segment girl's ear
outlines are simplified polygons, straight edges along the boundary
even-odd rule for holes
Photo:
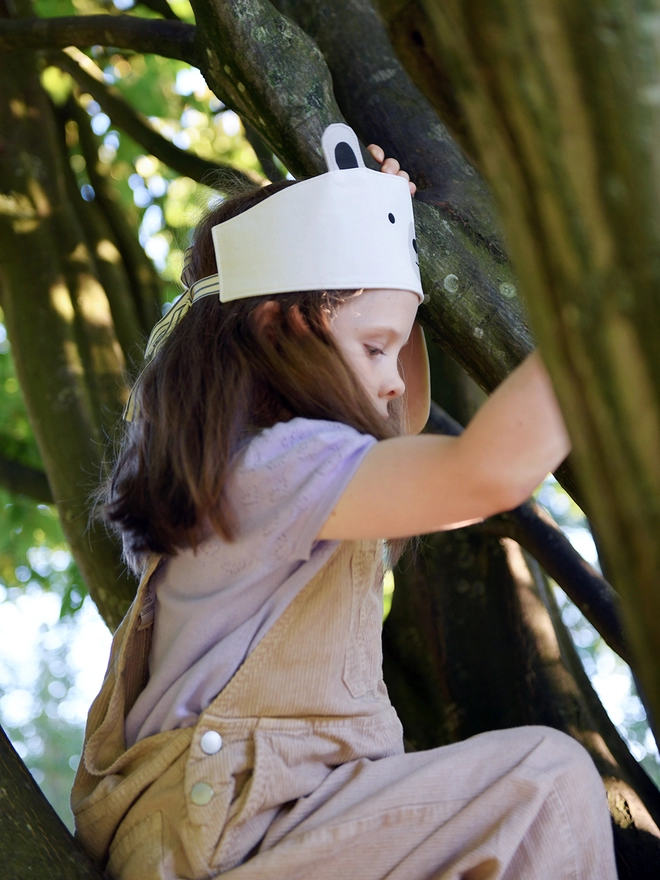
[[[288,322],[294,334],[299,337],[308,335],[310,331],[309,323],[301,311],[298,304],[294,304],[288,311]]]
[[[355,133],[349,126],[342,123],[338,123],[327,126],[322,137],[322,145],[328,171],[339,171],[354,168],[365,168],[362,157],[358,139]]]
[[[273,338],[273,322],[275,317],[280,313],[281,309],[280,304],[274,300],[266,300],[255,307],[251,314],[255,329],[258,335],[266,334]]]

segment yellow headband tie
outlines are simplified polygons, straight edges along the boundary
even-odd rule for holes
[[[178,300],[153,327],[148,340],[144,356],[143,370],[158,352],[171,332],[185,316],[194,302],[206,296],[219,296],[219,282],[218,275],[216,274],[199,280],[183,292]],[[130,393],[124,410],[123,417],[125,421],[132,422],[137,414],[137,405],[136,394],[142,374],[141,370]]]

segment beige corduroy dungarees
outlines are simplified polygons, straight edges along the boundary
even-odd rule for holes
[[[153,616],[148,583],[157,561],[148,568],[131,610],[115,635],[109,669],[102,689],[90,711],[84,751],[71,798],[79,841],[115,880],[197,880],[222,874],[230,880],[459,880],[563,880],[612,880],[616,877],[604,790],[587,754],[569,738],[551,729],[534,727],[484,734],[462,743],[427,752],[403,754],[401,726],[389,702],[381,674],[382,571],[380,545],[374,542],[344,543],[298,595],[192,728],[167,731],[145,739],[125,750],[124,718],[144,683]]]

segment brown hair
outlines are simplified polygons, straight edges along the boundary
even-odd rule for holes
[[[197,545],[211,526],[225,540],[232,540],[236,526],[224,488],[232,459],[242,442],[261,429],[297,416],[342,422],[379,439],[399,434],[403,411],[401,400],[393,402],[390,419],[382,419],[334,341],[330,328],[332,312],[355,291],[310,291],[256,297],[225,303],[209,296],[194,304],[141,375],[137,401],[139,416],[128,426],[110,479],[102,491],[103,517],[122,534],[127,561],[137,568],[144,553],[174,554],[177,548]],[[244,211],[293,181],[284,181],[229,199],[213,209],[197,228],[182,277],[186,286],[217,271],[211,233],[212,227]]]

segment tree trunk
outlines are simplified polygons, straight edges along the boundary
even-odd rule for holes
[[[515,542],[484,535],[476,528],[424,537],[422,545],[406,554],[398,566],[392,608],[384,629],[384,671],[389,693],[403,724],[406,746],[408,750],[428,749],[455,742],[485,731],[529,724],[546,724],[574,736],[590,753],[604,781],[614,825],[616,849],[621,879],[655,878],[660,858],[660,792],[635,762],[599,702],[583,672],[579,680],[580,659],[575,655],[572,669],[564,659],[548,612],[539,593],[539,587]],[[562,641],[564,650],[575,651],[567,633]],[[558,615],[554,624],[564,627]]]
[[[657,341],[660,336],[660,198],[656,149],[660,116],[656,81],[658,65],[656,13],[653,3],[640,9],[611,0],[562,3],[557,0],[446,0],[421,0],[419,31],[430,36],[425,45],[446,71],[481,167],[496,195],[501,217],[536,332],[553,377],[574,443],[581,481],[611,581],[621,595],[628,632],[643,687],[655,718],[660,717],[660,593],[656,587],[660,562],[660,363]]]

